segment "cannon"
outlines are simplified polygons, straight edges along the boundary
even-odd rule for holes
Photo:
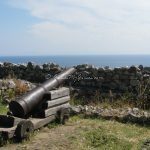
[[[12,115],[16,117],[23,118],[27,116],[30,113],[40,104],[43,99],[43,98],[46,93],[54,88],[58,87],[69,75],[73,74],[76,70],[75,68],[70,68],[59,74],[53,78],[46,81],[41,85],[32,90],[28,93],[16,100],[11,101],[9,105],[9,110],[11,111]]]
[[[17,99],[10,102],[9,107],[9,111],[10,109],[9,115],[0,115],[0,146],[1,144],[1,140],[7,141],[8,139],[15,138],[21,140],[29,136],[31,132],[44,126],[55,120],[59,121],[59,123],[64,124],[69,117],[70,110],[69,112],[70,104],[69,105],[70,96],[70,92],[69,88],[64,87],[56,88],[64,81],[69,77],[69,75],[73,74],[76,70],[75,68],[69,68],[56,76],[53,78],[46,81],[42,84],[24,95]]]

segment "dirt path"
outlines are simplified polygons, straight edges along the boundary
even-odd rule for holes
[[[46,127],[42,129],[34,136],[29,140],[31,141],[25,141],[24,143],[20,144],[8,144],[7,146],[0,148],[0,150],[21,150],[19,149],[28,150],[64,150],[69,149],[71,148],[71,144],[68,139],[69,136],[75,132],[75,126],[69,125],[70,124],[63,126],[58,126],[60,127],[50,129]]]

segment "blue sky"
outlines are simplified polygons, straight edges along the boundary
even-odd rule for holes
[[[150,46],[149,42],[150,36],[150,1],[148,0],[84,0],[0,0],[0,55],[55,55],[90,54],[98,55],[103,54],[150,54]]]

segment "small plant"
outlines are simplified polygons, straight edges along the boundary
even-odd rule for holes
[[[70,103],[72,105],[84,105],[84,99],[82,98],[71,98]]]
[[[49,123],[47,127],[50,129],[58,127],[60,124],[55,121],[50,123]]]
[[[93,98],[95,103],[99,103],[101,99],[100,91],[96,90],[95,93],[94,97]]]
[[[28,91],[28,86],[24,83],[22,81],[18,80],[15,79],[14,81],[16,86],[15,90],[15,94],[18,95],[20,95]]]
[[[0,114],[6,114],[8,110],[7,106],[5,105],[0,102]]]
[[[8,89],[7,94],[8,92],[8,98],[11,99],[15,97],[15,91],[12,89]]]
[[[2,95],[0,95],[0,105],[2,102]]]
[[[8,110],[7,106],[5,106],[7,105],[3,103],[3,97],[1,93],[0,95],[0,114],[6,114]]]

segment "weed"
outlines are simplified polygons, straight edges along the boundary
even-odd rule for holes
[[[15,85],[16,85],[15,92],[16,95],[20,95],[27,92],[28,90],[28,86],[24,83],[22,81],[14,79]]]
[[[0,114],[6,114],[8,110],[7,105],[4,105],[2,102],[2,97],[0,97]]]
[[[70,101],[70,104],[73,105],[84,105],[85,103],[85,102],[84,98],[78,98],[72,97]]]
[[[15,96],[15,91],[13,89],[9,89],[7,90],[8,96],[9,99],[13,99]]]
[[[59,126],[60,124],[55,121],[50,123],[46,126],[50,129],[55,128]]]

